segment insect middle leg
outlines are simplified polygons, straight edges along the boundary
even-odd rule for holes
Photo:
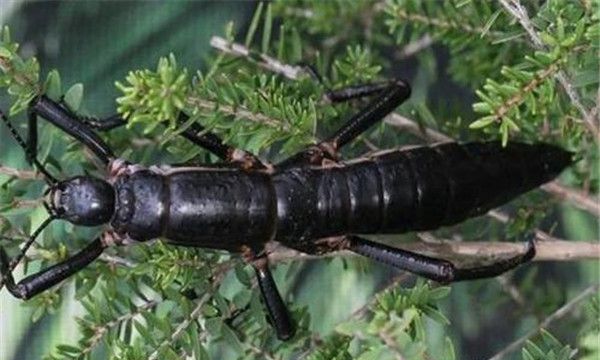
[[[278,167],[283,168],[302,165],[321,165],[323,160],[337,160],[339,150],[373,125],[383,119],[410,96],[410,86],[402,80],[392,80],[387,82],[354,86],[336,90],[328,90],[324,96],[332,102],[340,102],[373,95],[378,95],[369,104],[354,115],[339,129],[332,135],[320,142],[278,164]]]
[[[207,130],[201,125],[194,122],[181,133],[182,136],[196,145],[216,155],[221,159],[229,163],[237,164],[244,169],[258,169],[266,167],[256,155],[244,150],[235,148],[224,143],[222,139],[217,135]],[[188,119],[186,115],[182,113],[178,121],[181,124],[185,123]]]
[[[494,277],[499,275],[531,260],[535,255],[535,247],[532,239],[527,242],[527,248],[524,253],[505,259],[495,261],[491,264],[468,268],[458,268],[449,261],[431,257],[377,243],[357,236],[347,236],[342,247],[343,248],[372,259],[397,268],[411,272],[429,279],[443,283],[448,283],[457,281],[470,280]]]
[[[277,335],[280,340],[286,340],[290,338],[294,335],[294,326],[290,318],[289,313],[272,276],[268,263],[268,257],[264,253],[256,255],[255,251],[245,246],[242,250],[242,254],[246,262],[251,264],[254,269],[256,277],[261,293],[262,298]]]

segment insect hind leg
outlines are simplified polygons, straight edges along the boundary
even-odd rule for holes
[[[424,277],[442,283],[447,283],[459,281],[480,279],[494,277],[515,268],[520,265],[529,261],[535,256],[535,248],[533,239],[529,239],[527,243],[527,247],[524,253],[505,259],[497,260],[490,264],[467,268],[457,268],[452,262],[445,260],[427,256],[377,243],[357,236],[347,236],[344,248],[353,252],[383,263]]]
[[[498,260],[490,264],[477,267],[467,268],[463,269],[459,268],[455,270],[454,281],[471,280],[494,277],[500,275],[519,266],[532,260],[535,256],[536,252],[534,240],[531,238],[526,243],[526,250],[524,253],[505,259]]]

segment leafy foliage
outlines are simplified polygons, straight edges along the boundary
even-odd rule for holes
[[[440,4],[433,2],[424,2],[412,0],[395,0],[389,2],[385,8],[386,18],[386,23],[394,37],[397,44],[404,44],[427,35],[441,42],[448,47],[451,53],[450,74],[457,80],[473,86],[478,86],[485,80],[485,76],[495,75],[508,58],[511,58],[523,50],[522,33],[511,24],[511,18],[501,10],[497,3],[477,1],[464,1],[454,0]]]
[[[168,58],[161,58],[158,63],[156,72],[145,70],[133,71],[128,74],[126,80],[130,86],[117,82],[116,86],[125,94],[116,100],[119,105],[118,111],[127,119],[130,125],[140,122],[159,124],[156,120],[171,119],[171,128],[176,125],[175,118],[184,106],[185,95],[188,91],[188,74],[186,69],[178,69],[175,57],[172,53]]]
[[[35,58],[30,58],[24,61],[17,53],[19,48],[18,44],[11,41],[10,31],[8,27],[3,27],[0,32],[1,41],[0,54],[0,67],[2,71],[0,78],[0,86],[8,88],[8,93],[16,97],[10,112],[11,115],[24,110],[32,99],[40,93],[39,84],[39,64]]]
[[[418,126],[437,129],[456,139],[495,138],[558,143],[576,152],[581,160],[569,175],[571,184],[597,191],[597,139],[585,125],[582,113],[556,79],[562,71],[569,75],[586,109],[593,112],[598,81],[598,37],[600,33],[596,3],[555,0],[527,5],[532,23],[544,43],[541,49],[533,47],[527,33],[501,4],[478,1],[434,1],[392,0],[387,2],[338,0],[334,1],[278,1],[273,4],[260,3],[245,31],[238,33],[230,23],[223,32],[227,42],[243,42],[248,51],[242,58],[213,52],[203,70],[188,70],[177,53],[159,59],[155,70],[135,69],[116,82],[118,111],[128,119],[128,129],[111,132],[109,142],[122,157],[145,164],[214,160],[205,152],[180,139],[177,134],[195,121],[222,136],[226,142],[276,161],[329,134],[363,103],[334,105],[321,101],[327,89],[388,78],[392,74],[412,78],[413,98],[397,112],[416,121]],[[310,292],[311,304],[292,303],[293,316],[300,329],[290,342],[279,343],[267,321],[249,270],[226,253],[176,248],[159,243],[114,249],[75,277],[75,296],[85,311],[77,321],[80,339],[56,347],[47,358],[177,359],[188,356],[193,358],[284,359],[303,356],[312,359],[468,358],[469,338],[486,339],[492,330],[497,338],[487,351],[492,352],[564,304],[568,292],[578,290],[589,278],[547,280],[540,284],[541,275],[530,271],[511,282],[483,282],[449,289],[422,282],[385,287],[359,311],[334,320],[327,314],[316,315],[308,308],[319,302],[327,302],[332,313],[349,297],[349,289],[334,292],[344,276],[362,274],[366,266],[372,279],[382,271],[357,260],[343,260],[344,271],[335,270],[337,259],[321,266],[336,278],[333,288],[319,282],[317,294]],[[65,91],[58,71],[48,71],[45,82],[36,58],[23,56],[4,28],[0,48],[0,82],[11,96],[11,116],[23,111],[32,98],[43,93],[85,114],[83,84],[74,84]],[[28,232],[45,216],[38,202],[27,208],[24,201],[41,193],[39,185],[7,176],[0,188],[0,216],[4,245],[14,254]],[[441,230],[436,234],[465,240],[526,234],[536,227],[554,227],[543,222],[557,203],[538,193],[514,203],[514,218],[507,227],[480,218],[454,228]],[[593,341],[598,335],[598,326],[586,325],[574,340],[572,326],[541,333],[541,339],[530,342],[521,350],[522,359],[572,359],[576,350],[565,343],[575,343],[590,360],[599,352]],[[25,264],[35,270],[66,258],[98,233],[98,229],[82,230],[66,224],[47,230]],[[40,157],[62,175],[96,171],[78,145],[57,130],[42,123]],[[348,158],[370,150],[414,143],[415,138],[382,123],[345,151]],[[68,282],[28,302],[37,321],[58,310]],[[293,80],[262,67],[266,57],[294,67],[304,61],[314,65],[324,79],[316,81],[305,71]],[[276,276],[296,285],[288,288],[288,300],[299,296],[298,285],[314,267],[294,261],[281,267]],[[514,328],[495,331],[502,315],[515,321]],[[439,46],[449,53],[447,69],[438,64]],[[467,103],[452,94],[456,88],[468,92]],[[598,319],[597,305],[592,305],[585,319]],[[329,329],[316,329],[322,316],[332,323]],[[189,116],[187,124],[175,126],[181,112]],[[457,106],[430,99],[435,97],[458,102]],[[407,51],[407,43],[423,47],[417,51]]]
[[[426,341],[427,340],[426,323],[427,319],[431,319],[442,325],[448,325],[449,321],[437,308],[437,303],[448,295],[450,289],[445,287],[434,288],[419,281],[412,289],[391,289],[378,295],[369,310],[370,319],[352,320],[341,323],[336,327],[336,331],[345,335],[349,338],[357,338],[359,353],[353,354],[353,358],[366,358],[379,356],[393,358],[392,354],[396,353],[407,359],[422,359],[428,357]],[[454,359],[454,351],[450,342],[449,347],[444,350],[443,359]]]
[[[491,79],[487,79],[482,91],[477,91],[478,96],[484,101],[472,105],[477,113],[489,114],[471,124],[471,128],[480,128],[487,127],[494,123],[500,123],[499,127],[504,144],[508,139],[509,131],[520,131],[517,123],[521,123],[528,128],[523,130],[529,132],[534,136],[540,133],[538,129],[546,122],[551,122],[545,127],[560,128],[560,116],[569,105],[561,101],[560,93],[555,91],[554,77],[559,71],[572,66],[576,68],[598,66],[597,57],[588,55],[580,56],[581,52],[600,40],[585,35],[585,31],[598,21],[580,9],[570,6],[558,8],[549,4],[547,8],[540,10],[540,20],[549,17],[556,19],[556,24],[546,24],[548,31],[541,32],[540,35],[548,49],[547,51],[537,51],[532,55],[527,55],[523,63],[502,67],[501,73],[506,79],[500,83]],[[577,138],[581,129],[570,137]]]
[[[522,351],[522,356],[523,360],[567,360],[575,358],[576,350],[572,349],[569,345],[563,345],[558,340],[545,330],[541,330],[541,336],[542,340],[539,344],[529,341]]]

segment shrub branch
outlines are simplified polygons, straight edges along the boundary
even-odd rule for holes
[[[511,343],[502,350],[490,358],[489,360],[500,360],[505,358],[510,353],[518,349],[528,340],[534,336],[543,329],[548,327],[553,322],[562,318],[574,310],[584,300],[596,294],[597,295],[600,285],[596,284],[583,290],[580,294],[576,296],[568,302],[541,321],[537,327]]]
[[[570,79],[564,70],[559,69],[554,76],[560,83],[570,99],[572,103],[582,115],[585,126],[597,140],[600,139],[600,131],[598,128],[597,120],[593,119],[589,112],[582,103],[579,95]],[[541,37],[535,29],[528,15],[526,8],[521,4],[519,0],[499,0],[506,11],[518,21],[528,35],[534,47],[539,50],[547,51],[546,47],[542,41]]]

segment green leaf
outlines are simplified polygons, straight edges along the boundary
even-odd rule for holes
[[[45,91],[45,95],[52,99],[59,99],[62,94],[62,89],[60,76],[57,70],[51,70],[46,77],[46,81],[44,87]]]
[[[444,352],[445,356],[444,359],[449,360],[456,360],[456,355],[452,341],[448,336],[444,340]]]
[[[546,32],[541,32],[539,33],[540,37],[544,43],[552,47],[559,45],[557,39],[548,33]]]
[[[65,353],[72,354],[77,354],[81,353],[81,349],[78,348],[74,346],[66,345],[62,344],[57,346],[57,350],[58,350]]]
[[[3,57],[8,59],[9,60],[11,59],[13,55],[11,51],[5,47],[4,46],[0,46],[0,57]]]
[[[79,83],[69,88],[64,96],[64,100],[67,105],[74,111],[76,111],[80,108],[83,97],[83,85]]]
[[[448,325],[450,324],[450,320],[439,310],[433,307],[429,306],[424,306],[423,309],[426,315],[432,319],[440,324],[444,325]]]
[[[490,17],[484,26],[480,36],[481,38],[485,37],[490,30],[494,23],[502,12],[503,11],[499,9]]]
[[[369,349],[360,355],[357,360],[374,360],[381,359],[382,352],[383,353],[390,351],[383,346],[376,346],[378,347],[373,347]]]
[[[434,288],[429,291],[429,297],[431,300],[438,301],[442,299],[447,297],[450,293],[451,291],[451,287],[447,286],[441,286]]]
[[[496,118],[496,117],[492,115],[493,116],[487,116],[475,121],[469,125],[470,130],[471,129],[478,129],[486,127],[490,125],[495,122]]]
[[[504,148],[506,146],[508,142],[509,134],[508,126],[506,121],[503,121],[500,126],[501,139],[502,145]]]
[[[262,38],[261,49],[262,53],[267,54],[269,51],[269,46],[271,41],[272,23],[273,20],[272,15],[272,5],[269,3],[267,7],[264,23]]]
[[[252,281],[251,277],[247,274],[246,267],[242,264],[237,264],[234,268],[235,274],[238,281],[244,285],[249,288],[252,286]]]
[[[336,331],[340,333],[345,335],[352,336],[353,334],[365,332],[367,325],[364,321],[360,320],[353,319],[341,323],[336,326]]]
[[[491,113],[493,112],[493,108],[492,107],[489,103],[485,102],[479,102],[473,104],[473,110],[478,113]]]
[[[264,5],[264,3],[263,2],[259,2],[253,16],[247,32],[246,33],[244,44],[247,48],[249,48],[253,40],[255,33],[257,29]]]

